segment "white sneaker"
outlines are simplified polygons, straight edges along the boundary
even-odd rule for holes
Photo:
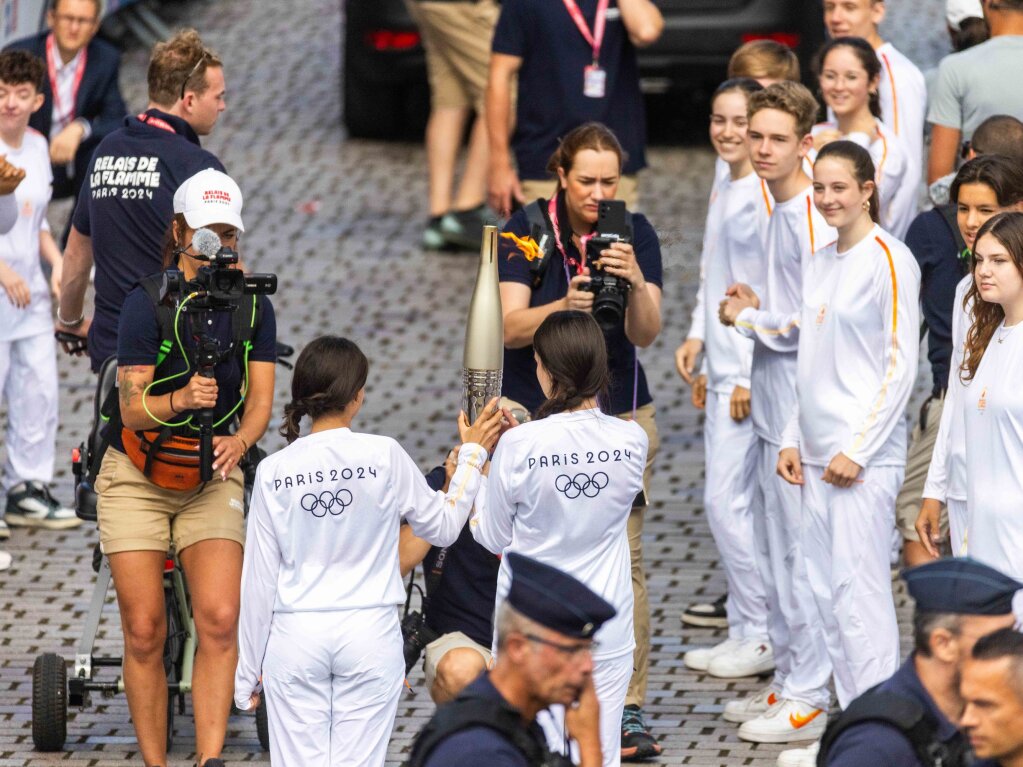
[[[781,701],[780,697],[772,687],[769,686],[758,692],[741,698],[728,701],[724,707],[722,717],[726,722],[741,723],[749,721],[758,717],[765,713],[772,707]]]
[[[11,566],[13,559],[11,554],[6,551],[0,550],[0,571],[6,570]]]
[[[816,767],[817,759],[820,746],[819,741],[806,748],[793,749],[787,750],[780,753],[776,763],[778,767]]]
[[[716,655],[711,659],[706,671],[713,676],[723,678],[735,678],[753,676],[769,673],[775,668],[772,648],[766,641],[748,640],[742,642],[736,647],[729,648],[729,652]]]
[[[828,717],[825,711],[794,700],[785,699],[759,717],[750,720],[741,725],[738,731],[739,739],[761,743],[786,743],[795,741],[814,740],[819,739],[824,733]]]
[[[0,540],[8,540],[11,536],[11,532],[6,520],[0,517]]]
[[[684,663],[688,668],[699,671],[707,671],[712,661],[719,655],[733,652],[739,648],[742,644],[741,640],[728,639],[723,642],[711,647],[701,648],[691,650],[685,653],[683,659]]]

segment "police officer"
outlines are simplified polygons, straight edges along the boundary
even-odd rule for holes
[[[916,603],[913,622],[914,651],[893,677],[851,703],[844,713],[832,723],[823,737],[817,765],[832,767],[852,767],[866,764],[920,766],[943,764],[947,767],[971,763],[968,742],[956,726],[965,706],[959,690],[959,674],[976,641],[990,632],[1013,625],[1012,598],[1023,585],[990,567],[969,558],[941,559],[903,572],[908,588]]]
[[[513,574],[509,594],[497,612],[497,659],[495,667],[464,690],[453,702],[441,707],[419,735],[413,747],[409,767],[449,767],[453,765],[486,764],[490,767],[524,767],[571,764],[547,749],[543,732],[536,721],[537,714],[550,705],[567,706],[566,724],[579,749],[580,767],[597,767],[602,764],[598,706],[593,681],[593,637],[599,628],[616,614],[613,607],[582,583],[558,569],[519,554],[509,553],[505,556]]]

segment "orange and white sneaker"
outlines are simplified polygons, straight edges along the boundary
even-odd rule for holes
[[[725,721],[736,723],[743,723],[754,719],[764,714],[772,707],[782,701],[781,696],[771,687],[769,686],[760,691],[741,698],[728,701],[724,707],[722,717]]]
[[[784,699],[761,715],[742,724],[738,731],[738,736],[743,740],[762,743],[784,743],[808,740],[817,740],[822,736],[826,727],[828,717],[825,711],[794,700]]]

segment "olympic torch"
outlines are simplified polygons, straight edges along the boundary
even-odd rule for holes
[[[479,268],[468,314],[463,360],[463,407],[471,423],[475,420],[487,403],[501,392],[503,358],[503,321],[499,289],[498,266],[498,231],[496,226],[485,226],[481,248]]]

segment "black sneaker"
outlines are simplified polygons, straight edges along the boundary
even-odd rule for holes
[[[27,481],[15,485],[8,491],[6,504],[5,517],[7,524],[13,527],[34,527],[58,530],[78,527],[83,521],[77,517],[74,509],[62,506],[51,494],[47,486],[39,481]]]
[[[210,758],[205,761],[202,765],[202,767],[226,767],[224,761],[218,758]],[[195,763],[194,767],[199,767],[199,763]]]
[[[481,244],[484,225],[497,223],[484,203],[475,208],[462,211],[452,211],[444,215],[440,223],[440,229],[447,243],[451,246],[467,250],[478,250]]]
[[[645,724],[642,711],[639,706],[633,705],[624,706],[622,721],[621,761],[636,761],[659,756],[662,752],[662,748],[653,736]]]
[[[442,216],[434,216],[429,218],[423,232],[421,239],[422,247],[427,250],[444,250],[447,244],[444,234],[441,230],[441,224]]]
[[[682,623],[693,626],[716,628],[728,628],[728,623],[725,605],[727,598],[727,592],[712,603],[699,603],[691,605],[683,612],[681,619]]]

